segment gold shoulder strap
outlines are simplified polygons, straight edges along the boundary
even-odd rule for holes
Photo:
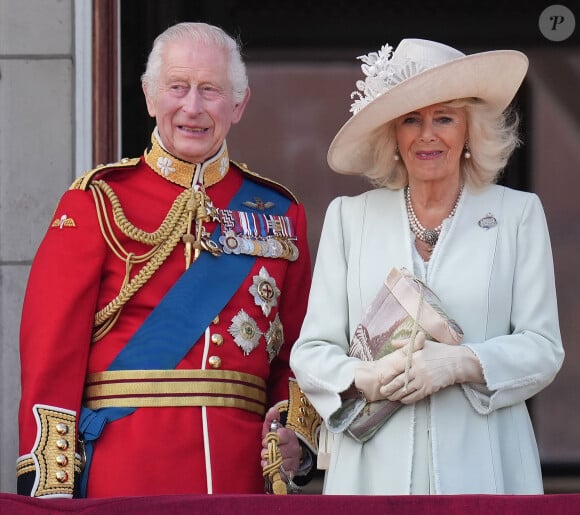
[[[94,178],[99,172],[109,169],[121,169],[135,166],[140,162],[140,158],[124,158],[118,162],[99,165],[93,169],[86,172],[74,181],[69,188],[69,190],[73,190],[78,189],[86,191]]]

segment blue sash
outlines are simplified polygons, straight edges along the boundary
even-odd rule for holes
[[[173,370],[195,344],[215,317],[220,312],[244,281],[254,264],[256,257],[248,255],[223,254],[217,257],[203,251],[195,262],[180,278],[166,294],[110,365],[108,370]],[[113,407],[94,410],[82,406],[79,421],[79,436],[84,442],[86,460],[81,479],[81,497],[86,497],[86,490],[94,442],[101,434],[106,424],[132,414],[137,408],[128,407],[122,408]],[[245,178],[242,185],[229,204],[228,209],[237,209],[245,201],[257,198],[263,198],[275,203],[277,213],[286,213],[290,204],[290,199],[269,187]],[[217,243],[221,230],[218,224],[210,238]]]

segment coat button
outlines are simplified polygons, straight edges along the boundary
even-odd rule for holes
[[[212,333],[211,339],[212,343],[213,343],[218,346],[222,345],[224,341],[224,339],[222,335],[217,333],[213,334]]]
[[[66,455],[62,454],[58,454],[55,458],[56,464],[64,468],[67,464],[68,466],[68,459]]]
[[[221,367],[221,358],[218,356],[210,356],[208,360],[208,362],[211,367],[215,369]]]
[[[63,435],[67,434],[69,429],[67,425],[68,424],[61,423],[57,423],[56,426],[56,430],[59,435]]]
[[[60,470],[55,473],[55,476],[58,482],[63,483],[67,482],[68,480],[68,476],[67,472],[63,470]]]
[[[58,439],[56,442],[56,447],[60,450],[67,450],[69,447],[69,442],[65,439]]]

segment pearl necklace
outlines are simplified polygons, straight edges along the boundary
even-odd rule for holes
[[[431,253],[439,238],[442,229],[443,221],[436,227],[431,229],[425,228],[421,223],[415,213],[412,205],[410,193],[410,188],[407,186],[405,190],[405,195],[406,207],[409,220],[409,224],[412,231],[418,239],[425,243],[427,252]],[[460,190],[452,210],[446,218],[450,218],[454,216],[463,191],[463,185]]]

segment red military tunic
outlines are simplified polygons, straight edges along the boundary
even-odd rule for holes
[[[146,281],[125,299],[114,324],[92,343],[94,314],[105,308],[119,294],[124,282],[135,277],[151,258],[132,264],[127,276],[127,253],[142,257],[156,245],[140,241],[129,229],[125,235],[117,226],[121,221],[148,233],[165,230],[162,224],[177,197],[191,185],[197,166],[180,161],[163,150],[153,136],[152,146],[142,158],[107,166],[84,177],[63,195],[33,263],[24,302],[21,329],[22,395],[19,416],[20,456],[18,464],[19,493],[37,496],[72,496],[74,467],[79,468],[79,447],[75,438],[88,375],[99,378],[158,303],[186,269],[184,243],[179,240]],[[88,497],[196,493],[261,493],[265,487],[260,464],[262,412],[241,407],[181,405],[180,396],[165,398],[159,405],[153,392],[138,389],[148,403],[131,414],[107,424],[95,442],[86,491]],[[311,274],[304,208],[285,189],[230,162],[225,144],[218,155],[202,167],[205,191],[215,208],[224,209],[245,180],[267,183],[269,190],[290,198],[289,208],[282,214],[290,219],[296,238],[284,245],[285,253],[277,258],[258,255],[242,284],[175,368],[181,373],[203,370],[242,372],[267,384],[264,409],[288,398],[289,352],[298,335],[307,304]],[[96,196],[88,185],[104,180],[120,203],[114,209],[107,195]],[[190,294],[210,298],[220,280],[219,265],[202,290]],[[247,206],[277,213],[269,198],[247,199]],[[255,289],[263,278],[271,295],[266,302]],[[243,320],[259,331],[244,341]],[[283,328],[284,344],[277,349],[275,330]],[[212,219],[202,224],[209,234],[219,223]],[[95,208],[100,201],[106,217]],[[298,254],[287,251],[295,243]],[[243,211],[243,205],[230,208]]]

